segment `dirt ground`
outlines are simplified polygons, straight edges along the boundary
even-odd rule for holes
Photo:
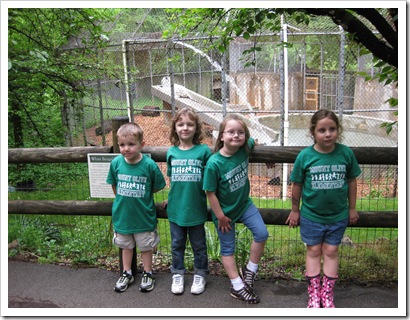
[[[140,114],[135,116],[135,122],[139,124],[144,131],[144,139],[147,146],[170,146],[169,137],[170,130],[168,122],[164,115],[156,116],[144,116]],[[267,169],[261,167],[259,170],[266,173],[265,175],[259,175],[253,174],[254,168],[250,169],[249,177],[251,184],[251,196],[267,198],[282,198],[282,186],[279,181],[279,185],[275,185],[274,178],[281,177],[280,169],[281,165],[279,163],[275,168]],[[358,190],[357,197],[360,198],[370,197],[376,193],[380,196],[388,197],[393,195],[393,190],[397,190],[394,179],[379,179],[365,180],[358,179]],[[93,145],[102,146],[102,136],[95,133],[96,126],[86,130],[87,142]],[[105,137],[105,145],[112,145],[112,132],[108,132]],[[207,136],[203,142],[211,146],[213,142],[211,137]],[[291,186],[287,187],[287,197],[291,198]],[[214,128],[205,124],[204,129],[209,132]]]

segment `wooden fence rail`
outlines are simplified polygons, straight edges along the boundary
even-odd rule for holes
[[[41,200],[34,201],[22,200],[13,200],[8,202],[8,214],[87,215],[94,215],[111,216],[112,201],[63,201]],[[42,148],[8,149],[8,164],[43,163],[87,162],[87,153],[113,153],[113,147],[84,147],[62,148]],[[257,163],[293,163],[297,155],[304,147],[288,147],[256,146],[250,158],[250,162]],[[351,148],[360,164],[398,165],[398,148],[373,147],[371,148]],[[357,227],[375,227],[398,228],[398,213],[394,211],[378,211],[376,212],[359,212],[360,218]],[[290,209],[273,209],[259,208],[265,223],[275,225],[284,225]],[[166,153],[169,147],[150,147],[143,147],[142,153],[150,153],[152,158],[157,162],[166,162]],[[167,218],[167,214],[160,204],[156,205],[158,218]],[[211,214],[209,209],[207,220],[211,220]]]
[[[112,201],[79,201],[25,200],[10,200],[8,204],[8,214],[62,215],[72,215],[111,216]],[[114,153],[114,147],[75,147],[73,148],[41,148],[19,149],[9,149],[8,156],[9,164],[42,163],[87,162],[87,153]],[[304,147],[272,147],[256,146],[251,155],[250,162],[257,163],[293,163],[297,155]],[[359,163],[364,164],[375,164],[398,165],[398,148],[352,148]],[[398,228],[398,212],[376,212],[358,212],[360,217],[355,227]],[[273,209],[259,208],[266,225],[284,225],[290,211],[289,209]],[[144,147],[142,152],[151,154],[151,158],[157,162],[165,162],[168,147]],[[167,213],[161,204],[156,204],[157,218],[167,219]],[[134,249],[132,263],[132,270],[136,275],[136,249]],[[122,250],[119,249],[120,270],[123,270]],[[211,221],[211,211],[208,207],[208,221]]]
[[[113,147],[107,146],[105,147],[81,147],[59,148],[34,148],[12,149],[8,149],[8,160],[9,164],[37,163],[54,163],[77,162],[87,162],[87,153],[113,153]],[[250,162],[257,163],[293,163],[299,153],[304,147],[293,147],[289,146],[285,147],[275,146],[256,146],[251,155]],[[373,164],[398,165],[398,148],[382,147],[373,147],[369,148],[357,147],[351,147],[359,164]],[[150,153],[153,160],[157,162],[166,162],[166,153],[169,147],[159,146],[147,146],[142,149],[142,153]]]
[[[90,216],[111,216],[112,201],[61,201],[39,200],[13,200],[8,202],[8,214],[15,214],[51,215],[72,215],[79,216],[83,215]],[[359,212],[360,219],[354,227],[373,227],[398,228],[398,216],[397,212],[390,212],[378,211],[376,212]],[[284,225],[290,211],[289,209],[276,209],[258,208],[266,225]],[[160,203],[156,205],[157,217],[167,219],[167,213]],[[211,211],[208,207],[208,221],[211,221]]]

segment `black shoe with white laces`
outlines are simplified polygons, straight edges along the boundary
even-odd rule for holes
[[[117,292],[121,292],[125,291],[128,287],[128,286],[134,282],[134,277],[126,272],[124,270],[122,274],[116,283],[114,290]]]
[[[241,276],[243,281],[248,288],[249,290],[253,292],[253,290],[256,274],[248,269],[247,268],[246,266],[245,266],[241,268]]]
[[[231,288],[231,296],[235,298],[243,301],[249,304],[255,304],[260,302],[260,298],[257,296],[246,287],[248,286],[244,286],[243,288],[237,291],[232,287]]]

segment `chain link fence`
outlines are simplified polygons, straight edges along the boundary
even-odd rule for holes
[[[81,102],[81,121],[73,116],[74,132],[83,132],[76,138],[76,144],[110,145],[110,121],[116,116],[128,116],[130,120],[145,123],[139,116],[155,117],[148,126],[158,126],[167,121],[175,109],[187,105],[196,109],[216,136],[220,120],[229,112],[241,113],[247,118],[253,137],[264,145],[281,145],[304,146],[312,143],[308,130],[309,117],[317,110],[324,108],[332,110],[339,116],[345,132],[342,142],[350,146],[370,146],[397,147],[397,134],[395,130],[388,136],[380,125],[384,122],[396,120],[386,100],[397,95],[397,89],[391,85],[385,86],[377,81],[366,81],[356,72],[365,72],[373,76],[377,71],[372,66],[372,55],[359,56],[360,47],[348,39],[342,29],[325,17],[316,18],[309,26],[301,26],[286,19],[281,34],[264,34],[257,39],[261,50],[247,56],[242,53],[255,45],[256,39],[235,38],[225,55],[211,49],[210,38],[202,37],[168,41],[161,39],[161,33],[152,26],[143,24],[149,15],[168,15],[161,9],[147,9],[137,31],[121,34],[114,34],[111,45],[98,53],[98,63],[113,66],[115,77],[106,76],[88,85],[92,93]]]
[[[347,38],[343,30],[325,17],[315,18],[309,26],[302,26],[286,19],[281,33],[276,34],[266,33],[259,37],[258,44],[261,49],[248,56],[242,53],[252,48],[256,39],[237,38],[231,43],[227,52],[223,54],[211,48],[209,37],[199,37],[168,41],[161,39],[161,33],[152,26],[140,23],[137,32],[122,34],[112,39],[113,44],[98,53],[99,63],[113,65],[118,77],[106,77],[88,85],[92,92],[83,102],[82,121],[74,121],[74,126],[83,125],[75,131],[83,133],[75,138],[78,145],[112,145],[111,122],[113,118],[126,116],[144,128],[146,145],[169,146],[169,120],[175,110],[184,106],[190,106],[198,112],[205,125],[208,138],[205,142],[212,146],[218,134],[219,125],[225,115],[232,112],[243,114],[253,136],[261,145],[284,146],[306,146],[314,143],[308,131],[310,118],[315,111],[324,108],[332,110],[338,115],[344,130],[340,141],[351,147],[397,147],[397,132],[395,128],[388,136],[381,123],[396,120],[392,110],[386,101],[391,97],[397,97],[397,89],[392,85],[384,86],[377,81],[365,81],[358,71],[374,75],[377,71],[372,66],[372,56],[359,56],[360,47]],[[287,181],[292,166],[287,164],[278,164],[274,170],[267,168],[273,182]],[[168,15],[159,9],[147,9],[145,17],[152,15]],[[282,194],[287,192],[283,187]]]

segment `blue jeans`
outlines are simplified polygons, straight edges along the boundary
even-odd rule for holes
[[[268,239],[269,235],[268,231],[259,211],[258,210],[255,205],[252,204],[245,212],[239,221],[241,222],[252,232],[255,242],[264,242]],[[222,231],[217,228],[217,232],[220,240],[220,252],[222,256],[230,256],[234,255],[235,249],[235,223],[230,223],[232,229],[228,232],[222,233]]]
[[[172,222],[170,222],[172,257],[172,265],[170,269],[172,274],[179,274],[183,275],[186,271],[184,264],[184,258],[187,240],[188,236],[194,253],[194,274],[196,274],[205,277],[209,274],[207,248],[204,224],[188,227],[182,227]]]

